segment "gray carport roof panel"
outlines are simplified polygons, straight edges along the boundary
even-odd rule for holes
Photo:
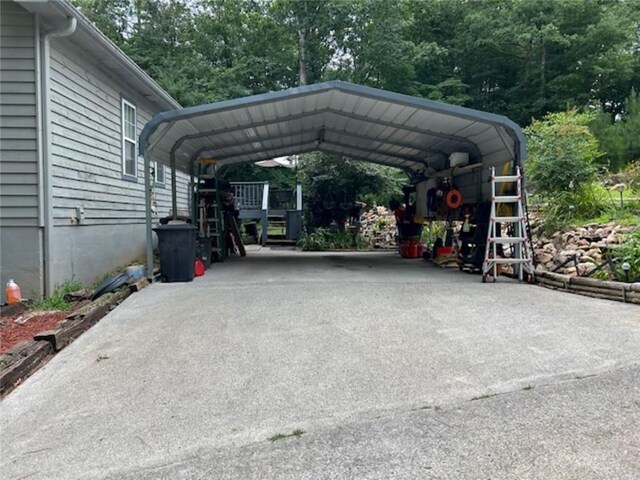
[[[156,115],[145,127],[140,137],[140,154],[147,152],[153,160],[169,165],[172,152],[176,152],[176,168],[189,172],[192,161],[199,156],[214,156],[220,166],[259,161],[277,156],[316,150],[331,151],[382,164],[419,171],[427,166],[443,169],[446,155],[456,151],[464,151],[490,165],[512,160],[522,162],[525,157],[525,143],[523,134],[517,124],[503,116],[337,81],[332,81],[288,90],[165,112]]]

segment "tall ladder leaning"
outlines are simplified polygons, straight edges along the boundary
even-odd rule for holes
[[[495,167],[491,167],[491,196],[492,200],[488,236],[482,273],[482,281],[486,282],[491,271],[494,283],[496,281],[498,264],[512,264],[521,282],[525,279],[524,273],[528,274],[527,280],[532,282],[534,277],[534,270],[530,247],[530,240],[527,235],[526,214],[523,203],[522,177],[520,167],[516,167],[516,175],[495,176]],[[505,183],[516,183],[516,195],[498,195],[496,185]],[[496,223],[513,225],[513,236],[497,236]],[[498,244],[512,244],[511,257],[507,258],[498,258]],[[510,204],[515,205],[511,216],[498,216],[498,204]]]
[[[218,187],[217,169],[214,163],[214,174],[199,174],[198,190],[199,206],[199,225],[200,235],[211,239],[211,254],[212,261],[223,261],[225,256],[224,221],[222,215],[220,193]],[[202,188],[200,184],[200,179],[215,179],[214,188]]]

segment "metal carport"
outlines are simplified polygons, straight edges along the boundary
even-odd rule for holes
[[[338,81],[332,81],[286,90],[159,113],[147,123],[140,136],[139,149],[145,160],[146,219],[147,227],[147,268],[149,277],[152,271],[152,228],[150,162],[155,161],[170,166],[172,170],[172,211],[177,212],[175,171],[179,170],[194,175],[193,165],[200,158],[215,158],[218,168],[318,150],[347,156],[356,159],[401,168],[414,179],[453,174],[461,184],[479,167],[501,166],[509,162],[511,166],[522,165],[526,154],[525,139],[519,126],[504,116]],[[470,157],[470,166],[453,171],[447,167],[448,156],[454,152],[467,152]]]

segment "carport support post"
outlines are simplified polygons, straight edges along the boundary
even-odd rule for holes
[[[151,283],[153,280],[153,250],[152,217],[151,204],[152,200],[151,195],[151,177],[149,156],[145,148],[144,157],[144,164],[145,200],[146,230],[146,273],[149,280]]]
[[[171,184],[172,206],[172,215],[174,220],[178,219],[177,218],[177,188],[176,169],[176,165],[175,152],[172,151],[171,156],[170,162],[171,168]]]
[[[196,225],[196,213],[197,207],[196,207],[194,195],[195,191],[194,181],[193,164],[191,164],[190,174],[189,189],[189,194],[188,196],[190,213],[191,215],[192,225]]]

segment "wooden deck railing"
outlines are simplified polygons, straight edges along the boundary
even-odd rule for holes
[[[259,210],[263,209],[263,201],[266,187],[268,186],[268,182],[231,182],[231,187],[240,209],[251,210]]]

